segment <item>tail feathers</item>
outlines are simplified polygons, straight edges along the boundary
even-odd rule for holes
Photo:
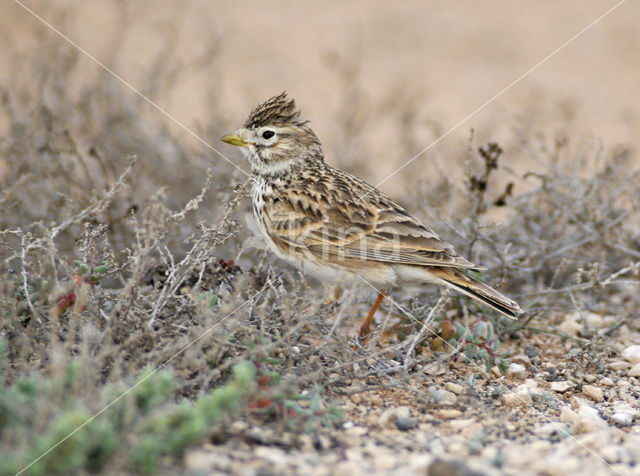
[[[504,315],[512,319],[517,319],[519,314],[523,312],[519,305],[514,301],[491,287],[474,278],[468,276],[462,272],[454,269],[437,268],[432,270],[433,274],[439,277],[446,285],[476,300],[481,302]]]

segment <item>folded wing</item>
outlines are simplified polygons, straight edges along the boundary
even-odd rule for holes
[[[277,247],[288,248],[288,252],[307,252],[337,264],[342,259],[357,259],[389,263],[460,268],[475,270],[483,269],[458,254],[450,244],[440,239],[438,235],[409,214],[387,196],[352,176],[343,181],[339,174],[332,184],[317,182],[307,187],[304,193],[293,193],[298,187],[290,187],[287,194],[278,194],[279,198],[267,202],[263,219],[270,221],[270,226],[265,226]]]

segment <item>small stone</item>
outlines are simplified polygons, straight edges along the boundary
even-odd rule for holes
[[[257,446],[254,452],[255,456],[266,460],[276,465],[281,467],[285,465],[287,461],[287,455],[284,450],[277,448],[266,446]]]
[[[364,420],[368,427],[377,427],[380,423],[378,415],[371,413],[366,416]]]
[[[608,445],[600,450],[600,454],[605,461],[609,464],[614,464],[620,462],[623,458],[623,454],[624,448],[614,445]]]
[[[612,361],[607,364],[607,368],[611,370],[617,371],[620,370],[624,370],[628,369],[630,366],[629,362],[623,361]]]
[[[527,374],[526,367],[523,365],[518,363],[512,362],[509,366],[506,372],[507,374],[508,375],[519,379],[523,379],[526,378]]]
[[[376,394],[372,395],[371,395],[369,399],[369,403],[374,406],[380,407],[383,406],[384,403],[382,399],[379,395],[374,395]]]
[[[530,345],[525,345],[524,352],[525,355],[531,359],[537,356],[539,352],[538,348],[536,346]]]
[[[471,469],[463,463],[459,461],[444,460],[437,457],[429,466],[427,470],[427,476],[479,476],[482,474]]]
[[[490,372],[492,376],[497,378],[501,376],[502,374],[498,366],[493,366],[492,368],[491,366]]]
[[[457,395],[461,395],[465,393],[465,389],[462,385],[452,382],[446,382],[444,385],[445,390],[447,390]]]
[[[600,385],[607,386],[614,386],[614,383],[612,379],[608,377],[605,377],[600,380]]]
[[[530,393],[520,393],[516,391],[512,392],[506,393],[502,396],[503,403],[507,406],[527,406],[532,404],[532,399]]]
[[[405,419],[410,417],[410,409],[404,405],[399,407],[394,407],[386,409],[380,416],[378,422],[382,426],[386,426],[390,423],[397,421],[397,419]]]
[[[554,381],[556,382],[551,382],[550,387],[552,391],[560,393],[563,393],[569,390],[574,387],[574,383],[567,381]]]
[[[604,429],[607,425],[607,424],[600,416],[597,410],[584,403],[578,409],[578,420],[572,429],[574,434],[585,433]]]
[[[563,322],[558,326],[561,331],[570,336],[576,337],[582,331],[583,327],[580,323],[577,322],[578,317],[577,313],[573,314],[567,316]]]
[[[457,401],[457,396],[453,393],[447,390],[441,389],[436,388],[438,387],[430,387],[430,393],[435,403],[441,405],[454,405]]]
[[[519,354],[515,355],[511,358],[512,362],[520,363],[521,364],[525,365],[525,366],[530,364],[531,362],[530,358],[525,354]]]
[[[560,415],[560,420],[570,425],[574,425],[578,422],[579,418],[578,414],[566,405],[561,408]]]
[[[595,402],[600,402],[604,401],[604,395],[601,388],[594,385],[582,385],[582,393],[589,398]]]
[[[615,412],[611,417],[612,422],[616,425],[621,427],[630,426],[633,421],[633,417],[629,413],[621,412]]]
[[[436,376],[443,375],[446,371],[446,367],[443,361],[438,360],[427,365],[423,367],[423,373],[432,376]]]
[[[247,429],[249,425],[245,422],[239,420],[233,421],[229,427],[230,432],[233,434],[238,434],[243,432]]]
[[[438,410],[437,416],[442,419],[451,419],[460,417],[463,413],[459,410],[455,409],[443,409],[439,411]]]
[[[616,384],[620,388],[625,388],[631,386],[631,385],[627,380],[619,379]]]
[[[627,375],[631,377],[640,377],[640,363],[636,363],[627,373]]]
[[[622,355],[623,359],[627,360],[632,364],[636,364],[640,363],[640,345],[631,345],[623,350]]]
[[[473,418],[468,418],[466,419],[460,419],[452,420],[449,424],[452,430],[457,432],[462,430],[468,428],[477,423],[477,420]]]
[[[399,430],[403,431],[407,431],[412,430],[418,427],[418,423],[415,419],[408,417],[398,417],[395,421],[396,426]]]
[[[587,313],[585,317],[585,319],[587,323],[595,328],[601,328],[605,327],[607,323],[606,322],[603,316],[600,315],[595,313]]]

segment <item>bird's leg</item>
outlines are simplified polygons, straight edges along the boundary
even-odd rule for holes
[[[382,292],[380,292],[375,302],[371,308],[365,320],[360,329],[359,336],[364,337],[370,333],[370,325],[376,312],[380,306],[381,303],[385,296]]]

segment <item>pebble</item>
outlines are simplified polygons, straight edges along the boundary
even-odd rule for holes
[[[554,381],[556,382],[551,382],[550,386],[551,390],[555,392],[562,393],[567,391],[574,387],[574,383],[567,381]]]
[[[502,396],[503,403],[507,406],[527,406],[532,404],[532,400],[531,395],[527,392],[523,393],[515,391],[506,393]]]
[[[633,421],[633,417],[629,413],[621,412],[615,412],[611,417],[612,422],[616,425],[622,427],[631,425]]]
[[[445,390],[449,391],[457,395],[461,395],[465,393],[465,389],[462,385],[452,382],[446,382],[444,385]]]
[[[600,454],[607,463],[612,464],[620,462],[624,459],[629,459],[624,457],[625,452],[624,448],[616,445],[608,445],[600,450]]]
[[[629,362],[623,361],[612,361],[607,364],[607,368],[611,370],[617,371],[618,370],[625,370],[629,368],[630,366]]]
[[[582,330],[583,326],[577,322],[577,314],[572,314],[566,318],[558,327],[561,331],[570,336],[576,337]]]
[[[423,367],[423,373],[432,376],[436,376],[443,375],[446,371],[447,367],[442,361],[438,360],[427,365]]]
[[[447,390],[441,389],[437,389],[433,391],[434,398],[437,404],[442,405],[454,405],[457,401],[457,397],[454,393]]]
[[[521,379],[525,379],[527,375],[527,371],[525,366],[519,363],[512,362],[509,366],[506,373],[510,376]]]
[[[459,431],[463,429],[468,428],[477,423],[477,420],[473,418],[469,418],[465,419],[461,419],[451,420],[450,425],[451,429],[455,431]]]
[[[410,409],[404,405],[399,407],[393,407],[385,410],[380,416],[378,422],[382,426],[386,426],[389,422],[394,422],[399,419],[406,419],[410,417]]]
[[[395,421],[396,426],[399,430],[403,431],[407,431],[412,430],[418,427],[418,421],[410,417],[398,417]]]
[[[443,409],[439,411],[438,410],[437,416],[441,419],[451,419],[456,418],[462,416],[462,411],[455,409]]]
[[[483,473],[479,473],[469,468],[463,463],[459,461],[449,461],[438,458],[437,457],[429,466],[427,470],[427,476],[479,476]]]
[[[627,373],[627,375],[631,377],[640,377],[640,363],[636,363]]]
[[[383,399],[378,395],[374,395],[376,394],[372,395],[371,395],[369,399],[369,403],[374,406],[378,406],[380,407],[384,405]]]
[[[593,431],[602,430],[609,425],[601,418],[597,410],[586,404],[582,404],[578,409],[577,416],[578,414],[578,419],[572,430],[574,434],[583,433],[588,433]]]
[[[599,402],[603,402],[604,398],[603,392],[601,388],[596,386],[590,385],[584,385],[582,388],[582,393],[589,398],[594,401]]]
[[[586,313],[585,318],[585,319],[587,323],[595,328],[602,328],[606,326],[607,325],[606,321],[604,317],[598,314],[594,313]]]
[[[605,377],[600,380],[600,385],[607,386],[613,386],[615,385],[612,379],[608,377]]]
[[[631,345],[623,350],[622,355],[623,359],[627,360],[632,364],[636,364],[640,363],[640,345]]]
[[[516,354],[511,358],[512,362],[520,363],[521,364],[525,365],[525,366],[530,364],[531,360],[527,355],[523,354]]]
[[[262,458],[270,462],[280,466],[284,466],[287,462],[287,456],[285,452],[281,449],[267,446],[258,446],[255,450],[255,454],[257,458]]]

